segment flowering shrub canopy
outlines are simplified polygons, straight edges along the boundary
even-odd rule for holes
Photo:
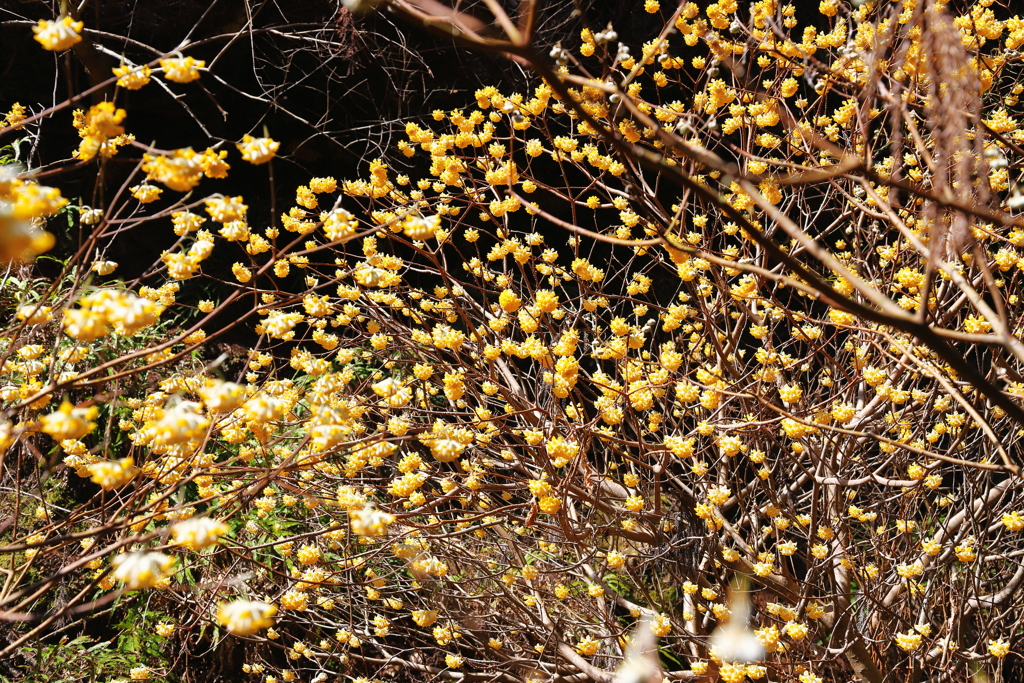
[[[81,143],[65,153],[84,165],[131,157],[139,167],[119,191],[74,211],[85,241],[59,282],[25,287],[3,311],[0,458],[38,460],[44,472],[71,471],[95,484],[96,495],[76,509],[59,509],[34,494],[42,478],[9,472],[18,521],[0,537],[11,575],[0,597],[4,618],[52,619],[39,597],[65,580],[77,588],[65,611],[119,594],[158,605],[167,618],[152,627],[161,638],[198,638],[209,623],[253,644],[244,669],[272,680],[372,678],[611,681],[616,669],[657,680],[901,680],[912,673],[994,671],[1021,641],[1024,509],[1018,443],[1024,427],[1024,347],[1021,336],[1024,198],[1017,184],[1024,130],[1016,120],[1024,21],[989,0],[958,13],[937,2],[820,2],[818,23],[802,25],[794,6],[774,2],[636,3],[664,25],[641,46],[620,42],[614,27],[584,29],[547,53],[530,40],[535,1],[513,20],[492,3],[493,28],[466,14],[429,15],[418,3],[392,0],[391,9],[414,25],[446,25],[469,44],[506,52],[536,73],[528,93],[482,86],[464,106],[406,123],[393,149],[352,178],[310,177],[269,226],[249,221],[249,196],[226,196],[204,188],[250,163],[270,170],[286,152],[267,132],[229,144],[160,150],[133,139],[131,110],[107,101],[73,112]],[[59,191],[7,166],[0,177],[0,259],[26,262],[54,245],[45,221],[69,205]],[[128,230],[159,230],[178,239],[141,275],[124,284],[101,248]],[[172,88],[208,76],[205,62],[174,52],[141,66],[122,61],[110,81],[135,91],[159,74]],[[205,345],[237,325],[258,335],[237,377],[225,377]],[[63,51],[90,34],[68,17],[35,28],[45,49]],[[68,106],[15,108],[5,117],[11,136],[43,117],[70,115]],[[216,283],[216,300],[181,294],[194,282]]]

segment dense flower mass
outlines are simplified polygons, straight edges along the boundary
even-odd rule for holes
[[[233,164],[272,179],[280,142],[246,135],[235,147],[210,140],[171,150],[139,145],[124,129],[123,91],[72,115],[81,142],[63,156],[95,171],[124,160],[125,186],[67,214],[83,245],[55,283],[21,278],[0,296],[0,449],[20,466],[15,527],[0,538],[16,596],[75,580],[74,605],[143,599],[158,637],[201,639],[211,630],[251,640],[243,671],[277,681],[396,675],[537,683],[558,680],[894,680],[995,675],[1021,642],[1024,500],[1017,452],[1024,430],[1024,236],[1019,75],[1024,21],[989,0],[961,10],[935,2],[821,2],[813,18],[775,0],[633,4],[660,29],[631,45],[613,27],[587,27],[540,52],[523,48],[534,19],[499,16],[484,40],[473,17],[392,0],[393,13],[515,56],[536,73],[528,90],[481,87],[461,107],[402,122],[389,153],[368,157],[364,177],[316,176],[272,198],[227,195]],[[59,192],[6,165],[0,172],[0,262],[28,261],[54,244],[45,222],[69,208]],[[127,263],[110,245],[130,229],[158,231],[162,252],[151,268]],[[90,493],[72,507],[38,492],[67,468]],[[158,59],[165,81],[198,80],[206,63],[177,53]],[[35,29],[47,49],[67,49],[83,29],[66,18]],[[110,82],[137,91],[156,69],[122,62]],[[0,597],[0,607],[27,623],[49,608]],[[249,348],[209,344],[216,334],[244,330]],[[8,126],[33,126],[18,104],[4,119]]]

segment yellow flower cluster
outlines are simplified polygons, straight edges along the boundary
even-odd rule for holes
[[[75,110],[73,124],[82,140],[73,156],[83,161],[88,161],[97,157],[108,158],[116,154],[119,148],[133,141],[135,136],[125,133],[122,123],[127,114],[124,109],[117,109],[111,102],[102,102],[89,108],[88,112],[81,110]]]
[[[54,215],[68,204],[58,189],[39,185],[34,180],[18,178],[12,166],[2,166],[0,170],[0,263],[29,260],[51,249],[55,241],[53,235],[39,227],[39,219]]]

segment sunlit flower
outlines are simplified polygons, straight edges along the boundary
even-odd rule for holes
[[[245,636],[253,635],[262,629],[269,628],[274,625],[274,616],[277,611],[276,605],[255,601],[237,600],[230,603],[220,605],[217,611],[217,621],[231,633],[236,635]]]
[[[905,634],[897,633],[895,637],[896,644],[902,649],[909,652],[917,650],[920,646],[922,641],[922,637],[919,633],[912,631]]]
[[[92,264],[91,269],[99,275],[104,276],[111,274],[118,266],[117,262],[109,261],[97,261]]]
[[[131,187],[129,192],[141,203],[150,203],[158,200],[163,190],[160,188],[144,182],[144,183]]]
[[[46,50],[55,51],[63,51],[83,40],[80,34],[84,26],[82,21],[75,21],[69,16],[65,15],[56,20],[40,20],[39,24],[33,27],[35,38]]]
[[[196,60],[191,57],[184,57],[182,58],[171,58],[161,59],[159,63],[161,68],[164,72],[164,78],[169,81],[180,83],[188,83],[200,78],[200,69],[205,68],[205,61],[201,60]]]
[[[306,593],[296,590],[292,590],[283,594],[279,600],[283,609],[302,612],[307,609],[307,602],[308,598]]]
[[[42,431],[58,441],[73,439],[79,439],[95,429],[96,425],[92,420],[98,415],[98,407],[94,405],[82,408],[76,408],[70,402],[65,400],[58,410],[41,418]]]
[[[240,406],[244,400],[246,392],[244,387],[232,382],[212,381],[197,390],[206,408],[213,413],[228,413]]]
[[[174,544],[183,546],[195,551],[208,547],[217,543],[221,537],[228,533],[229,527],[224,522],[207,517],[194,517],[177,523],[171,527],[171,533]]]
[[[173,557],[157,552],[136,552],[118,555],[113,560],[113,577],[117,580],[123,582],[128,590],[134,590],[154,587],[158,581],[168,574],[176,562]]]
[[[119,67],[113,68],[113,75],[118,76],[117,85],[125,88],[129,90],[138,90],[150,82],[151,78],[151,70],[149,66],[145,65],[134,67],[122,63]]]
[[[395,520],[394,516],[379,510],[371,506],[349,511],[351,531],[358,536],[370,537],[379,536],[385,533],[387,529]]]
[[[600,641],[594,639],[589,636],[586,636],[577,642],[576,649],[580,654],[587,656],[595,655],[600,650]]]
[[[257,165],[265,163],[274,157],[279,149],[280,143],[268,137],[256,138],[250,135],[245,135],[242,140],[237,146],[242,155],[244,160]]]
[[[103,460],[86,465],[86,469],[92,481],[105,490],[109,490],[123,486],[133,479],[138,472],[138,468],[134,467],[134,461],[132,457],[127,457],[122,459],[113,461]]]
[[[30,305],[20,306],[17,311],[17,319],[24,322],[28,325],[39,325],[44,324],[52,319],[52,310],[50,306]]]

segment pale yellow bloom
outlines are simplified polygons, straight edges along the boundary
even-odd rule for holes
[[[217,621],[232,634],[243,636],[253,635],[262,629],[271,627],[275,623],[273,618],[277,611],[276,605],[255,601],[237,600],[233,602],[220,605],[217,612]]]
[[[113,562],[114,569],[113,578],[124,583],[127,589],[134,590],[153,587],[170,572],[175,562],[173,557],[157,552],[138,552],[118,555]]]

